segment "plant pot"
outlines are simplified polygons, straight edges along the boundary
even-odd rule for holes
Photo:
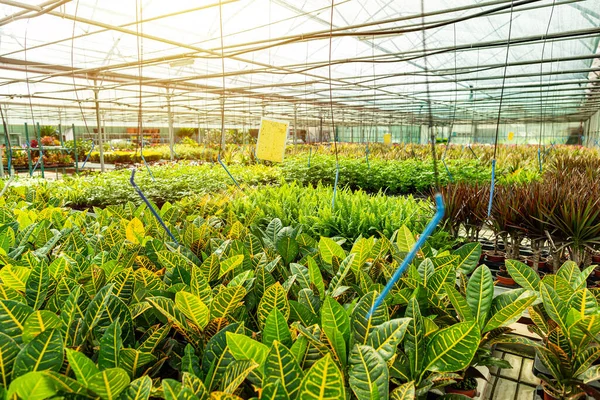
[[[507,273],[499,272],[496,274],[496,278],[499,283],[503,285],[510,286],[514,286],[517,284],[516,283]]]
[[[600,278],[600,267],[596,267],[598,268],[595,268],[594,273],[595,277]]]
[[[597,264],[600,265],[600,254],[595,254],[593,255],[592,256],[592,262],[593,264]]]
[[[448,386],[445,387],[445,392],[448,394],[458,394],[463,395],[470,398],[474,398],[475,397],[477,393],[477,389],[475,388],[470,390],[466,390],[455,388]]]
[[[543,399],[546,400],[559,400],[553,396],[549,394],[545,391],[543,391]]]
[[[546,259],[540,259],[538,262],[538,269],[541,270],[548,270],[549,266]],[[535,266],[534,265],[534,263],[533,259],[529,258],[526,260],[526,264],[531,267]]]
[[[505,254],[501,253],[487,252],[485,255],[485,260],[489,262],[496,263],[501,263],[505,261]]]

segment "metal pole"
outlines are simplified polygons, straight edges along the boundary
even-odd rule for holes
[[[174,159],[174,138],[173,123],[173,119],[171,107],[171,93],[170,95],[169,90],[168,88],[166,89],[167,93],[167,102],[168,124],[169,145],[170,149],[170,160],[173,161]]]
[[[95,85],[94,93],[96,113],[96,120],[98,132],[99,152],[100,156],[101,172],[105,172],[104,155],[104,150],[103,146],[104,144],[100,119],[99,93],[99,89],[97,87],[97,82],[94,78],[94,87]]]

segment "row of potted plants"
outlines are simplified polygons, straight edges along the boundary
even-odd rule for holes
[[[493,232],[493,250],[488,253],[485,260],[494,263],[502,263],[505,258],[520,259],[523,255],[524,246],[531,248],[526,261],[535,270],[556,271],[563,260],[568,259],[583,267],[599,261],[600,239],[600,160],[590,157],[558,157],[541,179],[525,184],[497,184],[488,217],[490,190],[489,184],[455,183],[442,188],[447,208],[445,219],[446,227],[454,237],[463,237],[468,241],[478,241],[487,229]],[[549,255],[546,259],[542,258],[543,253]]]

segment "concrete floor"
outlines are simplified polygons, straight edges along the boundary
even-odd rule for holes
[[[533,400],[536,387],[540,384],[540,380],[533,375],[533,367],[534,359],[527,356],[519,355],[497,350],[493,353],[495,357],[506,359],[512,365],[513,369],[505,369],[499,370],[495,367],[490,369],[491,376],[482,396],[479,398],[489,400]]]

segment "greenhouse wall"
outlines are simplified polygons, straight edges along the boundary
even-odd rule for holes
[[[591,146],[600,146],[600,111],[597,111],[586,123],[585,129],[586,135],[586,145]]]
[[[536,144],[540,143],[545,144],[580,144],[585,127],[579,122],[569,122],[557,123],[549,122],[547,123],[534,123],[502,124],[498,130],[498,142],[504,144]],[[419,143],[423,144],[428,142],[430,133],[427,126],[409,125],[392,125],[390,126],[368,126],[338,127],[338,141],[343,142],[353,142],[357,143],[372,142],[383,142],[383,134],[392,133],[392,143]],[[451,142],[457,144],[470,144],[474,143],[491,144],[495,143],[496,129],[496,124],[461,124],[450,127],[434,127],[436,139],[446,139],[452,135]],[[594,122],[596,137],[600,128],[600,117],[597,113]]]

